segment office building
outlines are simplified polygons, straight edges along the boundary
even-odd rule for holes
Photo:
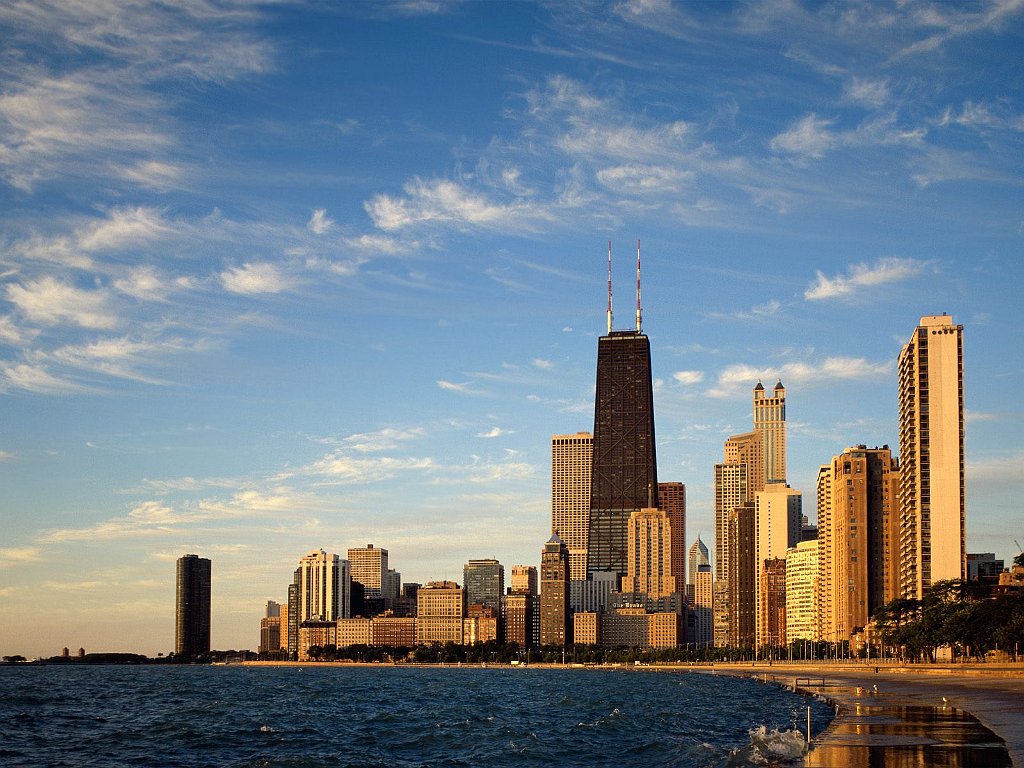
[[[517,592],[513,591],[504,596],[504,614],[505,642],[517,644],[521,648],[527,648],[533,646],[533,633],[532,628],[534,620],[533,611],[533,596],[526,592]]]
[[[384,588],[387,583],[388,563],[388,550],[376,547],[372,544],[368,544],[364,547],[348,548],[347,557],[350,564],[351,581],[357,582],[363,586],[365,599],[384,597]]]
[[[692,572],[693,588],[693,596],[689,606],[689,617],[686,640],[687,644],[694,643],[696,647],[710,647],[713,642],[713,624],[714,604],[713,575],[710,565],[705,562],[697,564],[696,570]]]
[[[463,585],[465,592],[467,606],[476,605],[483,605],[488,606],[496,612],[500,611],[501,600],[505,590],[504,585],[504,568],[499,561],[492,559],[473,559],[464,565],[464,580]]]
[[[754,648],[756,637],[757,594],[759,580],[756,565],[756,516],[755,503],[749,500],[733,509],[729,517],[729,554],[730,572],[727,579],[729,599],[729,639],[727,644],[737,648]]]
[[[672,539],[673,535],[668,515],[664,510],[649,507],[634,511],[630,515],[627,532],[627,574],[622,578],[621,591],[635,596],[642,595],[646,598],[657,599],[676,592],[676,580],[671,571]]]
[[[534,595],[538,594],[538,582],[537,567],[530,565],[516,565],[512,567],[511,580],[511,589],[513,593],[520,593]]]
[[[755,569],[754,582],[757,589],[755,603],[757,612],[756,623],[756,633],[760,644],[767,644],[770,631],[768,624],[771,619],[764,612],[769,605],[761,594],[762,574],[767,561],[784,558],[788,549],[795,546],[800,541],[802,513],[802,495],[784,483],[769,483],[755,495]]]
[[[753,430],[761,435],[763,463],[763,485],[786,482],[786,403],[785,390],[780,379],[769,396],[759,380],[755,387],[753,402]]]
[[[261,655],[279,653],[282,644],[281,633],[281,605],[275,601],[269,600],[266,605],[265,614],[260,623],[260,641],[258,650]]]
[[[211,561],[194,554],[188,554],[178,559],[176,565],[176,635],[175,656],[195,658],[210,653],[211,616]]]
[[[923,316],[910,339],[903,347],[898,357],[898,414],[901,479],[899,502],[901,519],[900,542],[900,590],[905,598],[920,598],[931,585],[939,581],[966,578],[966,546],[964,464],[963,327],[954,323],[949,315]]]
[[[551,493],[552,529],[566,544],[569,551],[571,579],[586,579],[592,480],[593,436],[587,432],[552,436],[551,461],[552,488]]]
[[[541,646],[548,645],[564,646],[571,638],[571,631],[569,605],[569,559],[567,547],[557,534],[553,534],[544,546],[541,556],[540,581],[539,641]]]
[[[819,549],[817,541],[802,541],[788,551],[786,555],[785,577],[786,581],[786,642],[805,641],[818,642],[821,638],[818,620],[818,557]]]
[[[638,247],[637,272],[637,305],[635,330],[613,331],[612,326],[610,248],[609,253],[609,288],[607,319],[608,333],[598,341],[592,472],[588,548],[588,572],[613,572],[620,577],[626,575],[627,526],[631,513],[646,506],[649,494],[653,495],[651,507],[658,507],[658,485],[656,464],[655,427],[650,345],[648,338],[642,331],[639,274],[639,251]]]
[[[688,554],[688,564],[687,568],[688,580],[686,592],[688,602],[692,604],[695,599],[695,589],[696,575],[703,565],[710,567],[709,550],[698,535]]]
[[[759,621],[758,628],[758,647],[777,647],[784,646],[786,641],[786,558],[769,558],[762,563],[758,596],[759,603],[758,612]]]
[[[460,645],[463,641],[463,620],[465,616],[465,591],[454,581],[431,581],[417,589],[417,615],[416,620],[417,642],[427,644],[453,642]]]
[[[670,571],[676,582],[673,592],[686,593],[686,562],[687,552],[685,544],[686,536],[686,489],[684,484],[680,482],[660,482],[658,490],[658,508],[664,511],[668,517],[671,531],[672,548],[670,560]]]

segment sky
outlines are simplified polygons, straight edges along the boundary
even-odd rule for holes
[[[405,581],[456,579],[470,557],[536,565],[550,530],[550,435],[592,430],[597,338],[605,332],[607,249],[612,241],[615,328],[634,324],[636,242],[642,241],[644,329],[652,343],[659,479],[687,484],[687,544],[699,534],[713,551],[713,469],[728,435],[750,430],[752,386],[781,378],[787,389],[789,479],[813,521],[816,468],[850,445],[897,445],[895,360],[922,315],[947,313],[964,325],[968,550],[1011,559],[1024,539],[1024,409],[1021,405],[1024,248],[1024,1],[858,3],[613,1],[308,3],[219,1],[14,0],[0,4],[0,626],[0,654],[54,655],[63,647],[156,654],[173,651],[175,559],[192,552],[213,560],[213,647],[255,648],[264,603],[283,599],[298,558],[312,550],[383,546]]]

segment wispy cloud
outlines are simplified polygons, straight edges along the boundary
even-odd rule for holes
[[[39,394],[51,395],[85,391],[87,387],[69,380],[60,378],[50,373],[45,366],[26,363],[15,363],[13,364],[0,364],[0,391],[19,390]]]
[[[506,430],[496,426],[485,432],[477,433],[476,437],[485,438],[496,438],[512,434],[512,430]]]
[[[732,398],[750,390],[758,380],[769,381],[778,378],[785,382],[809,385],[835,380],[857,380],[890,376],[893,366],[892,362],[873,363],[864,358],[834,356],[815,361],[793,361],[774,367],[758,367],[746,364],[736,364],[727,367],[720,372],[714,386],[704,394],[713,398]]]
[[[966,463],[965,469],[968,482],[986,486],[998,486],[1003,487],[1024,485],[1024,450],[1011,455],[995,456],[974,459]]]
[[[697,370],[689,370],[685,371],[677,371],[672,374],[674,380],[685,385],[691,385],[699,383],[704,380],[704,372]]]
[[[437,380],[437,386],[443,390],[469,395],[478,395],[482,393],[474,387],[473,382],[453,382],[446,380]]]
[[[815,113],[810,113],[793,124],[785,131],[772,138],[770,142],[770,148],[775,152],[783,152],[793,155],[821,159],[836,143],[836,136],[830,131],[830,127],[834,124],[833,120],[819,119]]]
[[[9,284],[6,288],[7,298],[30,321],[44,325],[56,325],[67,322],[86,328],[97,329],[112,329],[117,323],[116,315],[108,308],[108,296],[105,291],[83,289],[49,276],[21,284]]]
[[[852,265],[845,275],[839,275],[830,278],[820,271],[817,272],[816,282],[807,288],[804,293],[804,298],[810,301],[849,297],[865,288],[906,280],[920,275],[930,266],[931,262],[908,258],[889,257],[879,259],[873,265],[864,263]]]
[[[278,293],[291,288],[291,280],[287,278],[275,264],[264,262],[262,263],[246,263],[239,267],[232,267],[221,273],[220,278],[225,289],[233,293],[248,295],[268,293]]]
[[[39,547],[31,546],[17,547],[0,548],[0,568],[8,568],[29,563],[38,562],[43,559],[43,552]]]
[[[395,231],[417,225],[438,224],[462,228],[478,228],[505,231],[519,228],[535,231],[541,223],[553,221],[553,216],[548,211],[525,200],[516,200],[506,203],[496,202],[456,182],[442,179],[425,180],[417,178],[406,183],[403,197],[377,194],[364,205],[375,226],[387,232]]]
[[[323,235],[331,229],[335,222],[328,217],[325,209],[314,209],[310,219],[306,226],[309,231],[317,235]]]

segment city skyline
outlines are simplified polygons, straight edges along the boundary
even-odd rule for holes
[[[1024,491],[1019,291],[1024,279],[1019,179],[1024,178],[1024,86],[1017,77],[1023,10],[996,2],[937,10],[919,3],[867,6],[632,3],[580,4],[387,3],[346,7],[125,7],[112,22],[103,6],[41,2],[0,8],[6,56],[0,64],[0,483],[0,649],[49,656],[64,646],[158,653],[174,649],[174,562],[188,551],[214,560],[212,646],[256,647],[254,627],[267,599],[283,601],[298,558],[316,548],[338,553],[376,541],[405,581],[457,580],[471,558],[536,565],[551,528],[551,437],[592,430],[596,341],[606,330],[606,244],[612,239],[615,316],[632,327],[634,243],[643,240],[643,327],[651,342],[659,478],[686,484],[688,550],[698,532],[714,552],[714,472],[725,438],[751,429],[750,388],[786,384],[786,478],[811,516],[818,467],[853,445],[898,447],[897,357],[920,317],[948,312],[963,327],[967,549],[1013,560]]]

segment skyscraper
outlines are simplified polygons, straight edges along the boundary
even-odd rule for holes
[[[963,326],[954,324],[949,315],[923,316],[898,358],[898,394],[899,448],[901,464],[900,507],[901,521],[900,546],[901,590],[904,597],[918,598],[935,582],[966,577],[964,463],[963,340]]]
[[[541,557],[541,581],[539,627],[539,641],[541,645],[553,645],[564,646],[571,641],[571,632],[569,606],[569,570],[568,549],[557,534],[553,534],[543,547]]]
[[[485,605],[491,607],[496,612],[500,611],[501,599],[504,593],[504,566],[498,561],[494,559],[473,559],[464,565],[464,587],[467,606],[476,605]]]
[[[343,560],[336,554],[330,554],[321,549],[312,552],[300,559],[298,571],[298,623],[309,621],[331,622],[350,617],[350,592],[351,578],[348,560]]]
[[[210,650],[211,612],[211,560],[192,554],[187,554],[176,561],[176,633],[175,654],[180,657],[196,657],[208,654]]]
[[[898,566],[898,546],[895,546],[899,469],[887,446],[869,449],[861,445],[848,449],[834,458],[828,468],[828,478],[820,484],[831,496],[825,515],[819,511],[819,541],[828,558],[829,567],[823,570],[819,598],[823,604],[822,614],[828,618],[822,627],[823,638],[831,642],[847,641],[854,632],[866,626],[872,614],[880,607],[896,597],[892,573]]]
[[[771,395],[767,395],[760,381],[756,384],[753,395],[753,421],[754,431],[760,433],[763,447],[763,484],[786,482],[786,422],[785,389],[780,379],[775,386]]]
[[[376,547],[371,543],[364,547],[354,548],[348,548],[347,555],[350,565],[351,580],[363,585],[365,598],[379,598],[383,596],[383,587],[388,569],[388,550]]]
[[[687,551],[685,546],[686,528],[686,486],[680,482],[659,482],[658,487],[658,508],[664,511],[667,515],[671,530],[671,542],[670,571],[676,583],[674,591],[680,593],[686,593],[686,563]]]
[[[693,583],[693,597],[690,604],[689,613],[692,620],[688,625],[687,642],[693,642],[699,647],[707,647],[712,644],[713,636],[713,575],[709,564],[698,562],[696,569],[690,572],[690,578]]]
[[[627,574],[622,580],[621,591],[656,599],[676,592],[676,581],[671,571],[672,531],[667,512],[652,507],[633,511],[630,515],[627,538],[628,545]]]
[[[733,509],[729,516],[729,553],[730,571],[727,583],[728,594],[729,645],[738,648],[753,648],[756,640],[756,628],[758,572],[756,565],[756,514],[754,501],[747,501]]]
[[[626,574],[627,523],[632,512],[646,506],[650,493],[653,497],[653,506],[658,507],[658,486],[656,465],[654,416],[650,345],[641,325],[639,246],[637,262],[637,305],[635,330],[613,332],[611,302],[611,259],[609,246],[609,273],[608,334],[599,338],[598,345],[588,555],[588,572],[615,572],[621,577]]]
[[[552,533],[557,533],[569,549],[571,579],[585,579],[587,570],[587,547],[589,536],[593,446],[593,436],[587,432],[552,436],[552,501]]]
[[[724,582],[728,577],[729,568],[728,525],[728,516],[736,506],[754,499],[755,494],[764,488],[763,440],[759,432],[754,431],[731,436],[725,441],[723,450],[724,458],[723,463],[715,465],[715,559],[714,564],[715,580]]]
[[[767,561],[784,558],[788,549],[795,546],[800,541],[802,513],[802,494],[783,483],[768,483],[763,491],[759,491],[755,496],[755,586],[757,590],[756,607],[756,626],[759,645],[778,640],[778,631],[769,627],[769,621],[779,617],[769,617],[765,612],[770,606],[762,592],[763,574]],[[780,570],[781,578],[771,583],[780,584],[784,594],[784,570]],[[769,640],[769,633],[774,636]]]
[[[785,588],[786,600],[786,644],[801,640],[816,642],[821,639],[820,626],[818,622],[818,543],[814,541],[804,541],[787,551],[785,571],[786,584]]]
[[[694,589],[696,581],[695,577],[700,567],[705,566],[710,567],[709,551],[699,535],[689,550],[688,556],[687,577],[687,586],[686,590],[687,598],[691,604],[694,600]]]

